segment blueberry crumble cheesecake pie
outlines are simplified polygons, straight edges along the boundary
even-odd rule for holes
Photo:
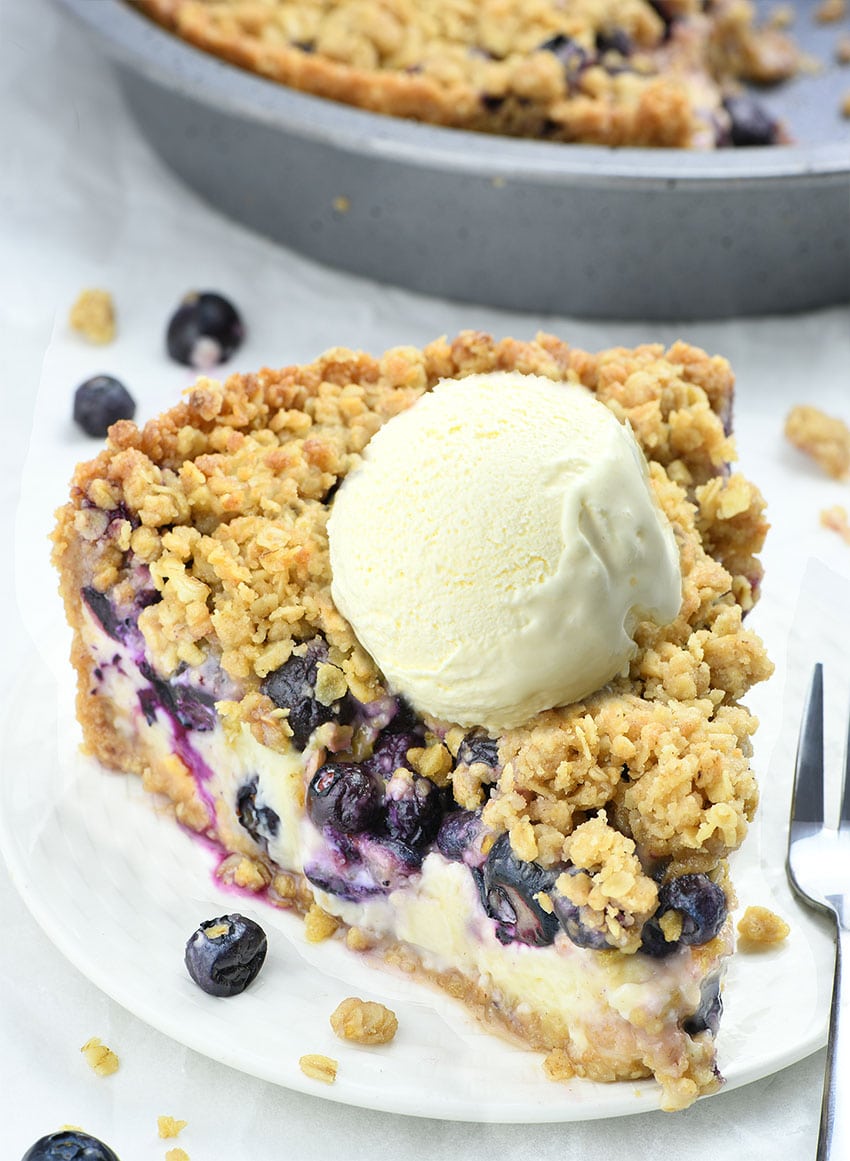
[[[724,965],[733,941],[727,857],[743,840],[758,798],[750,761],[754,720],[739,699],[772,671],[760,641],[742,622],[758,595],[765,523],[760,492],[730,468],[733,376],[726,361],[682,343],[588,354],[545,334],[527,343],[466,332],[423,348],[395,348],[378,358],[339,348],[306,365],[198,382],[177,407],[140,428],[128,420],[113,425],[104,451],[78,468],[54,535],[54,557],[73,637],[78,713],[88,750],[106,766],[139,775],[147,789],[171,800],[178,823],[219,845],[223,877],[315,918],[355,952],[442,986],[492,1027],[544,1053],[548,1075],[610,1081],[657,1077],[667,1109],[682,1107],[721,1084],[715,1052]]]
[[[457,128],[564,142],[705,149],[731,145],[766,145],[784,140],[782,129],[742,87],[742,83],[773,84],[798,72],[801,57],[791,42],[777,27],[757,26],[750,0],[132,0],[142,11],[196,46],[293,88],[374,111]]]

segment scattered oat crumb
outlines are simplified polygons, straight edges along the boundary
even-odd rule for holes
[[[272,874],[264,864],[247,856],[236,853],[224,859],[217,869],[216,875],[221,881],[255,893],[264,890],[272,883]]]
[[[843,65],[850,64],[850,35],[845,34],[839,37],[836,43],[835,57],[837,62]]]
[[[188,1153],[183,1149],[178,1146],[167,1151],[165,1155],[165,1161],[190,1161]]]
[[[307,1076],[331,1085],[336,1079],[338,1064],[336,1060],[320,1054],[306,1054],[299,1059],[300,1070]]]
[[[550,1080],[557,1081],[569,1080],[575,1075],[573,1066],[568,1055],[564,1049],[554,1048],[546,1056],[543,1063],[544,1072]]]
[[[313,943],[323,942],[332,936],[340,926],[340,920],[322,909],[319,905],[314,903],[305,915],[304,924],[304,930],[307,941]]]
[[[850,90],[843,96],[840,107],[841,115],[846,118],[850,119]]]
[[[352,927],[347,931],[345,941],[348,948],[353,951],[357,951],[361,952],[371,950],[374,946],[374,940],[369,933],[358,927]]]
[[[847,5],[846,0],[823,0],[815,11],[815,20],[821,24],[837,22],[845,16],[847,9]]]
[[[740,938],[745,944],[766,946],[782,942],[788,935],[790,931],[789,925],[779,916],[767,908],[760,906],[749,906],[738,923],[737,928]]]
[[[850,523],[846,509],[840,505],[836,505],[828,509],[823,510],[820,515],[820,522],[822,526],[836,532],[844,539],[846,543],[850,544]]]
[[[809,405],[800,405],[793,408],[786,418],[785,435],[793,445],[816,460],[828,474],[836,478],[842,478],[850,474],[850,427],[841,419],[829,416],[817,408]]]
[[[795,18],[795,11],[791,4],[784,3],[776,6],[770,14],[767,22],[769,26],[778,29],[785,29],[793,25]]]
[[[97,1075],[105,1077],[113,1074],[118,1070],[120,1062],[118,1057],[112,1050],[102,1043],[100,1039],[95,1037],[86,1042],[80,1050]]]
[[[115,316],[112,298],[108,291],[97,289],[86,289],[81,291],[71,308],[69,315],[69,325],[73,330],[92,343],[102,345],[110,343],[115,337]]]
[[[342,214],[347,213],[351,206],[350,199],[344,196],[339,196],[334,198],[333,203],[333,209],[338,213]]]
[[[177,1137],[188,1122],[184,1120],[178,1120],[170,1116],[159,1116],[157,1120],[158,1128],[158,1134],[161,1139],[168,1139]]]
[[[396,1014],[382,1004],[353,997],[349,997],[341,1002],[330,1017],[330,1023],[336,1035],[341,1039],[364,1045],[382,1045],[391,1042],[395,1036],[398,1028],[398,1022]]]

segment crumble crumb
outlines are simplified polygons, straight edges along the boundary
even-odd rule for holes
[[[327,912],[314,902],[305,915],[305,937],[308,942],[315,943],[323,942],[332,936],[338,930],[342,921]]]
[[[105,1077],[113,1074],[118,1070],[120,1062],[118,1057],[112,1050],[102,1043],[99,1038],[93,1037],[84,1044],[80,1050],[97,1075]]]
[[[362,952],[371,950],[375,945],[375,938],[363,929],[355,926],[348,929],[345,939],[346,945],[350,950],[355,951]]]
[[[179,1120],[169,1115],[165,1115],[157,1117],[158,1130],[158,1134],[161,1139],[167,1139],[176,1138],[188,1122],[184,1120]]]
[[[768,19],[768,23],[770,27],[778,29],[786,29],[793,25],[796,15],[792,4],[783,3],[776,6],[769,15]]]
[[[840,37],[836,43],[835,58],[838,63],[844,65],[850,64],[850,35],[846,34]]]
[[[333,208],[337,213],[342,214],[347,213],[350,208],[350,199],[344,196],[339,196],[333,199]]]
[[[415,772],[431,780],[441,787],[447,785],[453,764],[451,755],[446,746],[439,742],[428,746],[411,748],[407,753],[407,758]]]
[[[846,543],[850,544],[850,523],[846,509],[840,505],[836,505],[830,508],[821,511],[820,520],[821,525],[837,533],[844,539]]]
[[[190,1161],[188,1153],[183,1149],[178,1146],[167,1151],[165,1155],[165,1161]]]
[[[336,1060],[320,1054],[307,1054],[300,1057],[299,1064],[302,1072],[307,1076],[327,1084],[333,1084],[337,1074],[338,1064]]]
[[[847,5],[846,0],[822,0],[815,12],[814,17],[817,22],[823,24],[836,22],[842,19],[846,15],[847,9]]]
[[[563,1081],[571,1079],[575,1074],[574,1068],[566,1051],[560,1048],[555,1048],[548,1053],[543,1062],[543,1068],[546,1075],[551,1081]]]
[[[100,289],[86,289],[81,291],[71,308],[69,315],[70,328],[90,342],[99,345],[111,343],[115,336],[115,316],[112,298],[108,291]]]
[[[398,1028],[398,1021],[395,1013],[382,1004],[353,997],[349,997],[341,1002],[330,1017],[330,1023],[336,1035],[341,1039],[364,1045],[382,1045],[391,1042],[395,1036]]]
[[[222,861],[216,871],[216,877],[225,884],[234,885],[250,892],[257,893],[268,887],[272,882],[272,874],[264,864],[247,856],[236,853],[229,856]]]
[[[793,445],[813,458],[828,474],[837,479],[843,478],[850,474],[850,428],[842,419],[827,415],[819,409],[810,405],[800,405],[792,408],[786,419],[785,435]]]
[[[850,90],[843,97],[840,106],[841,115],[845,118],[850,119]]]
[[[737,928],[742,944],[742,950],[746,950],[747,943],[753,947],[777,944],[786,939],[790,932],[790,927],[782,918],[767,908],[760,906],[749,906],[738,923]]]

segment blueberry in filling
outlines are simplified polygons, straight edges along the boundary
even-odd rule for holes
[[[89,585],[81,589],[81,595],[86,605],[105,633],[114,640],[123,642],[125,621],[117,617],[112,604],[107,596]]]
[[[371,756],[367,761],[369,768],[376,774],[386,779],[390,779],[395,771],[400,768],[410,769],[407,759],[407,751],[412,748],[417,748],[423,746],[423,739],[415,734],[408,732],[391,733],[388,728],[378,737]]]
[[[65,1129],[42,1137],[31,1146],[20,1161],[120,1161],[114,1151],[99,1140],[82,1131]]]
[[[256,977],[264,962],[267,949],[266,935],[258,923],[238,914],[232,914],[203,922],[186,944],[185,963],[190,976],[201,989],[212,996],[229,997],[243,992]]]
[[[436,848],[448,861],[465,862],[471,858],[476,859],[476,845],[482,831],[480,811],[462,810],[455,810],[446,814],[439,828],[436,838]]]
[[[136,408],[135,402],[123,384],[113,377],[105,375],[97,375],[83,382],[75,392],[73,407],[73,418],[77,425],[87,434],[94,437],[105,437],[111,425],[120,420],[133,418]]]
[[[656,913],[643,926],[641,951],[656,958],[663,958],[672,953],[681,945],[692,946],[705,944],[718,935],[727,916],[727,902],[723,889],[702,873],[692,873],[675,878],[660,888]],[[681,933],[676,940],[667,940],[659,921],[663,916],[674,910],[681,920]]]
[[[439,789],[428,779],[414,774],[411,778],[393,779],[388,786],[385,806],[384,825],[387,835],[420,852],[430,845],[437,835],[443,815],[443,802]]]
[[[314,824],[319,828],[330,826],[344,834],[354,834],[365,831],[377,820],[383,804],[382,788],[377,778],[363,765],[351,762],[325,764],[316,773],[309,784],[307,796],[307,810]]]
[[[466,765],[483,764],[493,769],[498,768],[498,742],[483,735],[471,735],[466,736],[460,744],[457,755],[457,763]]]
[[[615,29],[609,32],[599,32],[596,37],[596,46],[599,53],[615,52],[625,57],[630,54],[632,47],[631,39],[623,29]]]
[[[259,688],[279,707],[289,710],[288,723],[292,733],[292,742],[297,749],[303,751],[307,745],[311,735],[318,727],[339,717],[342,706],[339,702],[328,705],[319,702],[316,696],[317,667],[324,655],[324,642],[312,643],[304,657],[292,656],[281,666],[266,677]]]
[[[494,844],[477,879],[485,912],[496,922],[496,937],[503,943],[519,942],[532,946],[545,946],[553,942],[560,926],[557,916],[544,911],[536,898],[541,892],[548,893],[554,884],[555,875],[534,863],[520,860],[513,853],[508,835],[504,834]]]
[[[610,949],[610,944],[605,933],[599,927],[587,922],[587,909],[576,904],[565,896],[553,891],[551,897],[555,914],[568,938],[578,947],[596,950]],[[580,874],[578,868],[567,868],[567,874]]]
[[[730,118],[730,127],[729,131],[732,145],[736,147],[763,146],[776,144],[778,140],[778,124],[757,101],[746,93],[727,97],[723,103],[724,107]]]
[[[207,369],[228,359],[241,345],[244,335],[244,328],[241,318],[232,303],[221,295],[213,292],[192,292],[185,297],[169,322],[166,337],[166,346],[169,355],[177,362],[200,369]]]
[[[240,824],[257,843],[262,845],[271,838],[275,838],[279,831],[280,819],[277,813],[270,807],[257,804],[258,777],[255,776],[238,789],[236,801],[236,811]]]
[[[172,683],[159,677],[147,662],[141,662],[138,669],[152,687],[151,691],[142,691],[138,697],[145,717],[150,725],[155,720],[157,708],[161,708],[173,718],[183,729],[207,732],[215,728],[216,722],[215,700],[208,692],[183,684]]]
[[[717,1035],[723,1007],[720,991],[720,980],[717,974],[704,980],[702,984],[700,1004],[695,1012],[685,1020],[682,1026],[684,1031],[691,1036],[696,1036],[703,1032],[707,1031],[713,1036]]]

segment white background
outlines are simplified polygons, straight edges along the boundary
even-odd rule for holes
[[[43,534],[74,462],[92,451],[67,421],[73,389],[88,374],[110,370],[128,381],[143,420],[173,400],[188,380],[160,352],[165,320],[182,293],[191,288],[220,289],[240,305],[251,333],[233,369],[309,360],[330,344],[352,345],[378,352],[390,344],[418,343],[471,326],[526,339],[541,327],[588,348],[683,337],[729,357],[738,374],[737,431],[743,469],[766,491],[773,528],[765,559],[768,570],[763,602],[754,619],[779,666],[775,679],[751,699],[764,722],[755,754],[760,772],[784,771],[788,764],[785,655],[803,570],[813,556],[850,579],[850,546],[817,525],[820,508],[850,501],[850,485],[828,482],[783,443],[781,422],[792,403],[810,400],[850,421],[850,308],[796,318],[678,326],[595,324],[513,315],[422,299],[320,268],[220,218],[178,183],[143,143],[122,106],[110,72],[80,35],[43,0],[0,0],[0,412],[3,642],[0,651],[3,683],[15,682],[40,660],[16,603],[11,557],[18,497],[38,399],[38,460],[27,466],[27,481],[44,480],[44,515],[19,531],[30,583],[44,592],[46,620],[57,617]],[[168,1144],[156,1138],[156,1116],[167,1112],[190,1122],[179,1141],[194,1161],[312,1161],[325,1158],[462,1158],[655,1159],[667,1152],[683,1159],[809,1159],[815,1151],[823,1052],[766,1079],[706,1101],[675,1117],[656,1114],[565,1126],[477,1126],[399,1117],[347,1108],[250,1079],[179,1046],[114,1005],[66,963],[29,915],[0,867],[0,1159],[17,1161],[34,1139],[66,1122],[82,1125],[112,1144],[123,1161],[163,1158]],[[67,309],[79,289],[89,284],[109,287],[119,303],[119,342],[103,351],[87,347],[66,331]],[[80,1057],[79,1046],[94,1034],[116,1048],[123,1062],[117,1076],[98,1080]],[[850,640],[846,610],[835,610],[834,633]],[[27,778],[27,769],[4,770],[2,777]],[[479,1083],[488,1083],[484,1059]]]

